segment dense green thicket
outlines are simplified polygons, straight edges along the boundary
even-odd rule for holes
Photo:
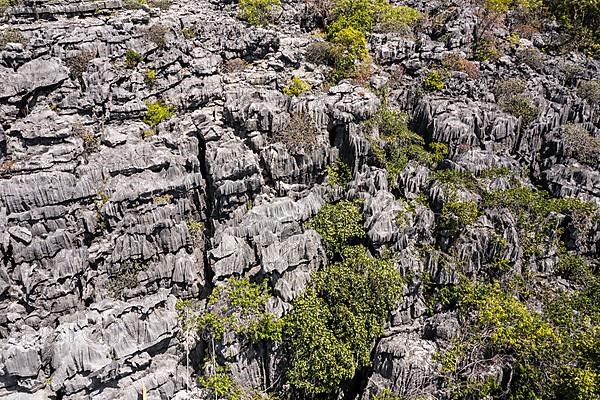
[[[251,24],[251,25],[266,26],[271,19],[273,10],[275,6],[279,6],[281,4],[280,0],[239,0],[239,10],[238,12],[239,18],[244,20]]]
[[[530,285],[526,287],[522,280],[475,282],[463,277],[460,284],[447,292],[443,297],[445,304],[453,304],[460,310],[466,333],[454,341],[453,347],[442,356],[441,363],[451,385],[454,399],[481,399],[487,396],[517,400],[552,399],[581,400],[600,400],[600,351],[600,283],[597,277],[591,277],[582,291],[571,293],[553,291],[542,286]],[[467,378],[477,367],[481,370],[495,363],[501,365],[512,374],[509,390],[493,378]],[[536,310],[528,305],[536,303],[543,305]]]
[[[437,163],[445,158],[449,151],[445,144],[433,142],[429,146],[430,151],[426,150],[424,139],[408,127],[408,116],[398,112],[388,107],[385,102],[374,117],[364,123],[367,133],[377,132],[377,137],[370,136],[371,150],[373,155],[380,166],[386,169],[390,180],[394,186],[398,175],[405,167],[409,161],[413,160],[434,168]]]
[[[289,356],[288,381],[296,390],[309,395],[332,393],[340,390],[345,382],[354,376],[358,368],[369,365],[371,348],[375,339],[383,333],[384,324],[402,294],[403,279],[390,257],[372,258],[364,246],[349,244],[365,235],[359,205],[346,200],[336,204],[324,205],[317,216],[307,224],[322,236],[333,259],[338,261],[313,274],[312,281],[307,291],[294,301],[294,307],[286,318],[286,333]]]
[[[576,40],[580,47],[587,49],[594,54],[600,54],[600,2],[596,0],[544,0],[544,4],[557,19],[573,34],[574,40]]]

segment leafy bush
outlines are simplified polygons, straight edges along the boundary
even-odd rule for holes
[[[498,104],[502,110],[521,119],[525,127],[536,119],[539,113],[539,108],[531,101],[530,97],[523,94],[527,89],[527,82],[518,78],[509,78],[500,82],[495,86],[494,91]]]
[[[323,42],[321,41],[312,43],[308,46],[306,54],[306,58],[309,62],[320,65],[327,65],[334,66],[336,57],[334,46],[328,42]]]
[[[198,316],[197,323],[198,329],[210,337],[220,340],[225,332],[234,332],[244,336],[252,342],[266,341],[279,343],[282,339],[282,321],[273,314],[266,311],[266,306],[269,296],[266,280],[259,284],[252,283],[246,278],[231,277],[225,283],[215,287],[208,300],[207,311]]]
[[[286,318],[286,330],[290,355],[287,375],[289,383],[294,387],[310,395],[327,393],[338,389],[343,382],[353,376],[358,368],[370,364],[370,354],[373,341],[383,333],[384,324],[402,294],[403,280],[391,259],[370,258],[364,247],[346,247],[343,251],[343,261],[334,264],[314,274],[312,286],[294,302],[294,307]]]
[[[589,101],[590,103],[595,104],[600,103],[600,80],[591,80],[589,81],[585,81],[580,84],[577,91],[578,92],[578,96]]]
[[[215,398],[229,400],[243,400],[242,391],[232,377],[225,368],[221,367],[211,376],[202,376],[198,377],[198,381],[201,387],[210,391],[215,397]]]
[[[239,5],[239,11],[238,16],[252,25],[264,26],[268,25],[274,7],[281,4],[280,0],[240,0]]]
[[[156,126],[160,123],[170,118],[174,114],[176,109],[175,106],[164,104],[161,100],[156,102],[147,104],[148,109],[143,119],[144,122],[152,127]]]
[[[128,49],[125,55],[125,66],[130,69],[134,69],[137,65],[143,61],[143,58],[139,53],[132,49]]]
[[[311,86],[307,83],[301,79],[293,75],[291,82],[286,86],[282,90],[283,93],[289,96],[293,96],[295,97],[307,92],[311,90]]]
[[[374,29],[378,32],[402,32],[407,30],[415,24],[421,17],[419,11],[411,7],[403,6],[392,6],[389,2],[387,7],[384,4],[384,9]]]
[[[8,29],[0,32],[0,49],[3,49],[9,43],[16,43],[26,45],[28,41],[23,35],[20,30],[14,29]]]
[[[396,177],[406,166],[409,161],[413,160],[431,166],[447,154],[447,148],[432,143],[435,154],[428,153],[424,148],[425,143],[422,137],[409,129],[407,116],[388,107],[384,104],[374,117],[364,123],[364,127],[378,134],[378,137],[370,137],[371,151],[378,164],[387,171],[392,186],[396,185]]]
[[[440,224],[441,227],[455,233],[460,229],[466,226],[473,224],[476,220],[479,214],[477,203],[473,201],[461,201],[451,200],[444,204],[441,217]]]
[[[439,71],[431,71],[424,77],[422,85],[425,90],[430,92],[443,90],[445,85],[443,79],[442,73]]]
[[[333,50],[335,57],[334,81],[352,76],[356,71],[358,63],[364,60],[368,57],[367,41],[364,33],[352,27],[348,27],[339,31],[332,37],[331,42],[334,46]]]
[[[338,185],[343,187],[347,185],[352,179],[352,174],[349,165],[345,163],[338,158],[333,165],[328,165],[327,169],[329,177],[329,184],[333,186]]]
[[[315,230],[322,238],[330,252],[340,252],[344,246],[363,238],[366,234],[362,222],[362,214],[357,204],[354,202],[343,200],[336,204],[325,204],[319,211],[317,215],[306,223],[306,227]]]
[[[507,388],[489,387],[487,393],[465,398],[483,398],[487,395],[498,396],[501,389],[511,399],[543,399],[600,400],[600,376],[596,373],[600,363],[598,348],[600,340],[597,329],[600,318],[600,286],[597,278],[591,278],[582,291],[571,293],[554,293],[550,290],[531,286],[528,290],[516,281],[483,283],[472,282],[463,277],[460,284],[446,297],[448,304],[455,302],[463,317],[467,331],[442,358],[450,374],[455,376],[451,379],[454,398],[461,398],[472,389],[470,380],[463,378],[473,374],[475,368],[483,369],[495,359],[511,360],[512,378]],[[535,295],[536,307],[530,307],[523,299]]]
[[[155,70],[149,69],[148,69],[145,74],[144,81],[147,85],[152,85],[156,79],[157,75]]]
[[[577,44],[579,48],[585,49],[594,54],[600,54],[600,2],[592,0],[587,1],[575,0],[544,0],[544,4],[548,7],[551,13],[572,33],[573,39]]]
[[[593,136],[586,130],[584,126],[577,124],[565,124],[561,130],[561,136],[563,140],[565,154],[570,157],[574,158],[580,162],[595,167],[600,163],[600,137]]]
[[[502,110],[519,118],[520,118],[524,126],[526,126],[533,122],[537,117],[539,113],[539,108],[529,99],[531,98],[521,95],[516,95],[501,99],[500,104]]]

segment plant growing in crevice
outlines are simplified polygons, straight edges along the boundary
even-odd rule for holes
[[[264,26],[268,25],[272,17],[272,13],[275,7],[281,4],[280,0],[240,0],[239,5],[239,10],[238,15],[240,19],[247,21],[250,25]]]
[[[291,97],[296,97],[311,90],[311,85],[307,83],[301,79],[296,76],[293,76],[289,84],[282,89],[283,93]]]
[[[175,106],[166,104],[161,100],[155,102],[147,104],[147,110],[145,115],[143,119],[144,122],[152,127],[156,127],[160,123],[171,118],[174,114],[176,110]]]
[[[143,57],[139,53],[132,49],[128,49],[125,55],[125,66],[130,69],[133,69],[137,67],[137,65],[143,61]]]
[[[329,178],[329,184],[332,186],[339,186],[344,187],[352,181],[352,173],[350,169],[350,166],[338,158],[333,165],[327,165],[327,169]]]
[[[291,112],[289,123],[280,131],[273,133],[272,142],[282,142],[291,153],[297,153],[301,151],[310,151],[317,147],[319,137],[321,133],[317,127],[312,116],[306,112],[301,111]]]

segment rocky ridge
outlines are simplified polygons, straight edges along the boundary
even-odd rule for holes
[[[327,250],[318,234],[304,225],[326,203],[362,197],[367,246],[374,255],[390,248],[399,255],[397,266],[406,276],[427,273],[438,286],[457,282],[457,272],[478,273],[495,257],[494,236],[499,230],[506,244],[503,256],[518,268],[523,251],[514,214],[501,210],[486,212],[451,241],[436,229],[439,213],[450,197],[445,186],[433,180],[430,168],[411,161],[394,180],[372,159],[372,143],[362,134],[361,123],[374,116],[384,100],[375,91],[348,80],[327,88],[327,67],[309,62],[306,55],[311,43],[322,40],[310,34],[311,23],[300,24],[306,8],[302,1],[283,2],[276,24],[263,28],[250,26],[236,18],[236,5],[217,1],[174,1],[168,9],[150,8],[128,9],[122,1],[27,1],[12,8],[0,31],[17,30],[20,39],[0,48],[0,232],[0,397],[10,399],[136,399],[146,390],[150,399],[209,398],[193,383],[206,347],[202,339],[185,340],[175,307],[177,299],[206,299],[216,283],[235,275],[267,278],[274,291],[268,307],[282,316],[309,282],[311,273],[327,264]],[[427,93],[419,85],[429,68],[450,53],[470,54],[477,17],[475,3],[450,1],[402,2],[441,18],[445,41],[428,29],[413,34],[379,33],[370,37],[370,51],[377,65],[368,83],[374,88],[389,87],[388,103],[410,114],[412,128],[427,141],[448,144],[445,169],[478,174],[491,168],[509,169],[521,184],[542,187],[556,197],[576,197],[600,205],[600,171],[597,165],[579,161],[565,149],[560,129],[571,123],[582,124],[592,137],[600,137],[600,104],[581,98],[564,72],[564,65],[579,65],[578,83],[600,76],[600,62],[577,53],[543,56],[544,65],[539,71],[520,61],[513,50],[495,62],[478,62],[479,78],[451,71],[441,92]],[[406,397],[440,394],[435,356],[461,328],[453,313],[431,315],[417,279],[407,285],[402,302],[392,316],[383,338],[374,345],[372,367],[363,375],[358,389],[346,398],[366,398],[386,386]],[[525,92],[540,109],[530,125],[500,108],[494,87],[501,77],[526,78]],[[265,369],[235,340],[219,349],[237,380],[256,387],[276,378],[277,366]],[[315,145],[293,149],[276,139],[301,114],[310,118]],[[567,246],[597,264],[600,252],[600,229],[598,220],[582,238],[575,231]],[[176,107],[176,115],[152,128],[142,121],[150,103],[158,98]],[[344,187],[331,184],[327,168],[339,159],[349,165],[353,179]],[[296,75],[316,88],[311,93],[291,98],[280,91]],[[551,272],[558,259],[553,248],[531,263],[541,272]],[[550,38],[541,34],[519,41],[517,48],[543,47]],[[484,178],[482,184],[491,190],[511,187],[509,177]],[[132,69],[124,65],[128,49],[138,51],[144,60]],[[460,200],[479,200],[477,192],[458,189]],[[416,200],[424,192],[429,200],[427,206]],[[156,71],[156,79],[148,83],[147,70]]]

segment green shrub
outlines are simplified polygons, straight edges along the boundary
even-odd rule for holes
[[[431,71],[424,77],[422,85],[425,90],[429,92],[439,91],[443,90],[445,86],[442,73],[439,71]]]
[[[471,225],[475,222],[479,214],[479,210],[476,201],[458,201],[452,199],[444,204],[440,220],[440,227],[455,233],[466,226]]]
[[[311,85],[305,82],[301,79],[293,75],[291,82],[286,86],[282,90],[283,93],[287,95],[296,97],[311,90]]]
[[[585,81],[580,84],[577,91],[579,97],[588,100],[591,104],[596,104],[600,103],[600,80],[592,80],[588,81]]]
[[[331,43],[319,41],[310,44],[307,49],[306,53],[306,57],[307,61],[315,64],[332,66],[335,65],[336,56],[335,52],[334,47]]]
[[[174,114],[176,110],[175,106],[164,104],[161,100],[156,102],[147,104],[148,109],[143,119],[144,122],[152,127],[156,126],[160,123],[164,121],[169,119]]]
[[[24,37],[20,30],[14,29],[8,29],[0,32],[0,49],[5,48],[8,43],[16,43],[24,45],[28,43],[27,39]],[[0,13],[1,15],[1,10]]]
[[[499,104],[502,110],[516,117],[520,118],[524,126],[527,126],[533,122],[537,117],[539,113],[539,108],[532,102],[530,98],[522,95],[514,95],[500,100]]]
[[[269,298],[268,288],[265,281],[261,284],[252,283],[246,278],[231,277],[223,284],[216,286],[209,298],[207,310],[197,318],[197,327],[202,333],[219,341],[225,332],[234,332],[244,336],[252,342],[281,342],[283,325],[281,320],[271,313],[266,311],[266,305]]]
[[[534,48],[528,47],[517,52],[517,59],[518,61],[527,65],[535,70],[540,71],[544,68],[544,60],[542,55],[540,51]]]
[[[363,124],[367,131],[376,131],[378,134],[378,138],[371,137],[370,140],[372,154],[379,165],[387,171],[389,180],[395,187],[397,175],[405,168],[409,161],[413,160],[433,167],[437,162],[445,149],[434,144],[434,150],[438,153],[432,154],[426,151],[424,147],[425,143],[422,137],[409,129],[407,116],[396,111],[388,107],[384,104],[378,111],[375,116]]]
[[[400,32],[408,30],[411,27],[422,17],[419,11],[411,7],[403,6],[393,6],[387,2],[388,6],[384,6],[384,9],[375,27],[375,31],[382,32]]]
[[[238,16],[252,25],[264,26],[268,25],[272,15],[273,8],[281,4],[280,0],[240,0],[239,5],[239,11]]]
[[[155,70],[149,69],[148,69],[145,74],[144,81],[147,85],[151,85],[155,82],[157,75]]]
[[[370,364],[371,348],[374,340],[383,333],[384,324],[402,294],[403,280],[391,259],[379,259],[369,257],[364,247],[346,247],[342,253],[343,261],[331,265],[313,275],[312,286],[294,302],[294,307],[286,318],[286,332],[290,354],[287,375],[290,385],[310,395],[327,393],[338,389],[343,382],[353,377],[358,368]]]
[[[334,80],[337,80],[350,77],[356,72],[358,63],[368,58],[367,41],[364,33],[351,27],[347,27],[339,31],[332,37],[331,42],[334,47],[335,60],[334,64]]]
[[[377,394],[373,395],[371,400],[402,400],[398,395],[394,393],[388,388],[383,388],[385,389],[380,390]]]
[[[143,58],[139,53],[132,49],[128,49],[125,55],[125,66],[130,69],[134,69],[137,65],[143,61]]]
[[[352,181],[352,173],[349,165],[345,163],[338,158],[333,165],[328,165],[327,169],[329,177],[329,184],[332,186],[338,185],[344,187]]]
[[[580,48],[588,51],[593,54],[600,54],[600,4],[598,1],[590,0],[583,1],[579,0],[544,0],[544,4],[550,11],[571,33],[573,38],[573,42]]]
[[[243,394],[241,389],[224,367],[220,367],[212,376],[200,376],[198,379],[200,386],[210,391],[217,399],[232,400],[243,400]]]
[[[362,221],[362,214],[356,202],[343,200],[336,204],[325,204],[319,211],[317,215],[306,223],[306,227],[315,230],[322,238],[326,245],[328,250],[332,252],[340,252],[343,247],[354,241],[364,238],[365,232]]]

